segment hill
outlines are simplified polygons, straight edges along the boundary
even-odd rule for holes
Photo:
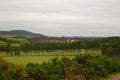
[[[31,36],[44,37],[48,37],[42,34],[34,33],[33,33],[29,31],[21,30],[12,30],[10,31],[0,31],[0,34],[3,35],[12,35],[25,36]]]

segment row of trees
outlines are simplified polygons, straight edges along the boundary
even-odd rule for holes
[[[35,51],[46,50],[63,50],[78,49],[101,49],[103,53],[104,54],[112,56],[115,55],[119,55],[120,53],[120,37],[109,37],[111,38],[106,38],[94,40],[85,40],[77,42],[69,43],[45,43],[41,44],[25,43],[20,45],[19,47],[11,46],[12,45],[8,43],[6,46],[1,45],[0,47],[0,51],[6,51],[7,53],[8,54],[14,52],[16,52],[13,54],[18,55],[20,55],[20,51],[29,52],[29,51],[33,51],[37,52]]]
[[[25,43],[20,45],[19,47],[11,46],[11,45],[9,42],[7,45],[3,46],[4,45],[0,46],[0,51],[5,51],[10,52],[20,50],[20,51],[24,51],[28,52],[32,50],[32,51],[47,50],[63,50],[78,49],[84,49],[82,48],[87,49],[88,49],[92,48],[97,49],[101,47],[99,43],[99,41],[95,40],[97,41],[93,41],[85,40],[86,41],[82,41],[70,43],[47,43],[39,44]]]

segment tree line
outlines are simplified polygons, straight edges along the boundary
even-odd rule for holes
[[[15,55],[20,55],[20,52],[23,51],[27,53],[27,52],[32,51],[37,52],[35,51],[48,50],[46,51],[53,50],[67,50],[82,49],[101,49],[104,54],[112,56],[115,55],[119,55],[120,53],[119,54],[120,50],[120,37],[112,37],[108,38],[104,38],[95,40],[84,40],[76,42],[68,43],[47,43],[37,44],[33,43],[35,44],[31,43],[20,43],[22,44],[16,47],[15,46],[11,46],[11,43],[7,43],[7,45],[0,45],[0,51],[4,51],[8,54],[14,52]]]

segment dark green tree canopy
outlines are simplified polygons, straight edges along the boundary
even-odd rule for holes
[[[111,56],[120,55],[120,37],[111,37],[106,39],[104,44],[103,45],[103,46],[102,50],[103,54]]]

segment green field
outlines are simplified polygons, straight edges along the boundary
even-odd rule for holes
[[[17,56],[8,55],[4,52],[0,52],[0,54],[3,58],[4,59],[11,63],[17,64],[26,63],[24,64],[29,63],[39,63],[42,64],[40,63],[51,61],[51,59],[52,59],[58,55],[59,57],[59,59],[66,56],[66,57],[71,58],[75,57],[75,55],[80,54],[92,54],[93,56],[100,55],[101,55],[101,51],[99,50],[91,50],[93,49],[87,50],[82,49],[80,50],[61,50],[47,51],[42,51],[36,52],[36,53],[32,51],[26,54],[27,53],[22,52],[21,55]]]
[[[27,36],[22,38],[23,37],[19,38],[15,38],[17,37],[15,36],[5,35],[7,36],[0,36],[0,38],[5,39],[9,41],[15,42],[10,44],[13,46],[18,46],[22,43],[30,43],[27,39],[28,37]],[[9,42],[6,41],[0,40],[0,45],[5,45]]]
[[[20,64],[25,63],[23,64],[32,63],[38,63],[42,64],[44,62],[48,62],[52,60],[50,59],[52,59],[57,56],[10,56],[8,57],[4,57],[2,58],[8,61],[8,62],[16,64]],[[75,56],[66,56],[69,58],[73,58]],[[63,57],[65,56],[59,56],[59,59]]]

